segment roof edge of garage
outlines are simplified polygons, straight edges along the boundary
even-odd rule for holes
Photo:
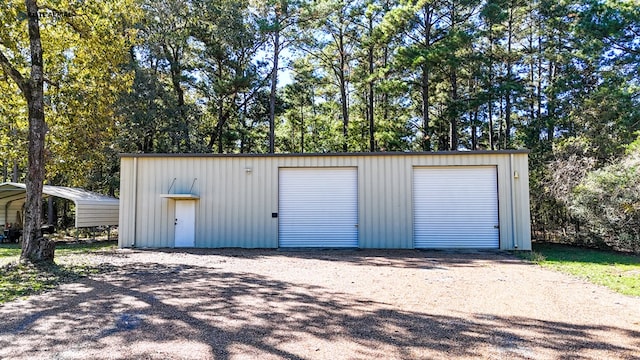
[[[265,154],[223,154],[201,153],[122,153],[118,155],[122,158],[138,158],[173,157],[178,158],[182,157],[186,158],[193,157],[209,157],[213,158],[234,157],[242,158],[259,157],[291,157],[332,156],[413,156],[436,155],[467,155],[506,154],[529,154],[531,150],[525,149],[519,149],[515,150],[487,150],[465,151],[444,151],[422,152],[355,152],[333,153],[287,153]]]

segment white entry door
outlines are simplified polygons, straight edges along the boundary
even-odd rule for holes
[[[455,167],[414,167],[413,186],[414,218],[414,247],[419,248],[487,248],[494,249],[499,248],[497,173],[495,166],[472,166],[466,167],[459,166]]]
[[[191,200],[175,200],[175,247],[195,247],[195,201]]]
[[[279,247],[322,247],[333,248],[358,247],[357,169],[352,167],[341,167],[339,168],[281,168],[279,172]]]

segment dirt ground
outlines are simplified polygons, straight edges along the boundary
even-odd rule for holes
[[[121,250],[99,255],[83,255],[82,261],[113,264],[115,271],[60,286],[57,290],[0,306],[0,358],[7,359],[416,359],[462,358],[605,359],[640,359],[640,299],[616,294],[604,288],[521,261],[506,253],[397,251],[311,251],[289,252],[273,250],[203,250],[186,252],[149,250]],[[57,262],[79,261],[71,256]]]

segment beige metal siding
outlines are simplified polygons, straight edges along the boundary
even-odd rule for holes
[[[524,155],[514,156],[514,162],[513,171],[518,173],[518,178],[514,180],[514,219],[515,225],[514,234],[516,244],[520,250],[531,250],[531,235],[530,212],[529,184],[528,163],[528,157]],[[509,247],[511,250],[513,247]]]
[[[130,247],[134,242],[135,236],[134,234],[136,218],[135,202],[136,194],[136,182],[134,178],[134,162],[137,162],[137,159],[131,158],[122,158],[120,168],[120,202],[118,236],[118,243],[119,247]]]
[[[416,166],[457,166],[480,165],[496,166],[498,173],[498,191],[501,249],[513,249],[515,243],[519,249],[530,249],[530,236],[527,161],[527,153],[490,153],[333,155],[249,156],[123,156],[121,173],[120,226],[120,246],[131,246],[135,238],[135,245],[141,247],[172,247],[174,234],[173,224],[175,200],[159,197],[168,192],[172,182],[171,193],[193,193],[200,197],[196,202],[196,247],[225,247],[276,248],[278,244],[278,219],[270,216],[278,210],[278,168],[283,167],[358,167],[358,188],[359,246],[363,248],[413,248],[412,168]],[[138,169],[136,178],[134,164],[136,160]],[[518,172],[518,180],[513,177],[514,171]]]
[[[69,200],[74,202],[75,208],[75,225],[77,228],[86,227],[118,225],[119,215],[119,200],[115,198],[97,193],[78,188],[64,187],[60,186],[44,185],[42,191],[44,197],[55,197]],[[0,184],[0,191],[2,194],[0,201],[0,207],[1,209],[0,216],[2,223],[8,223],[13,224],[18,223],[18,218],[22,212],[22,206],[26,200],[26,185],[21,183],[14,183],[9,182]]]
[[[103,202],[104,203],[95,204],[83,202],[78,202],[76,205],[76,213],[75,224],[76,228],[85,227],[103,226],[118,225],[119,219],[119,201],[114,201],[108,204]]]
[[[17,200],[10,203],[6,208],[7,208],[5,213],[5,206],[1,206],[0,213],[0,219],[2,225],[9,224],[13,224],[17,223],[18,219],[18,213],[22,214],[22,208],[26,200],[20,199],[22,200]],[[22,217],[21,219],[23,222],[24,220]]]

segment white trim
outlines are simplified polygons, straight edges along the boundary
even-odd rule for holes
[[[435,166],[433,167],[415,167],[413,176],[414,230],[414,247],[419,248],[476,248],[499,249],[499,232],[497,180],[497,171],[495,166]]]
[[[178,200],[188,200],[186,199],[192,200],[196,200],[201,198],[197,195],[193,194],[160,194],[159,196],[162,198],[168,198]]]
[[[336,167],[330,168],[314,167],[312,168],[280,168],[279,175],[279,247],[316,247],[333,248],[358,247],[358,209],[357,186],[357,167]]]

